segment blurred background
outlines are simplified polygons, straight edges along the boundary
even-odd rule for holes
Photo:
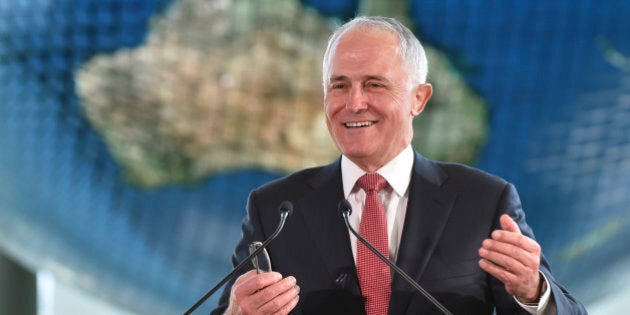
[[[327,163],[339,156],[327,134],[322,114],[321,59],[328,35],[339,24],[357,14],[394,16],[410,27],[425,44],[430,61],[429,80],[437,90],[426,111],[415,122],[415,148],[430,158],[466,163],[505,178],[517,186],[530,222],[557,278],[594,314],[621,314],[630,307],[630,41],[630,2],[618,0],[498,1],[272,0],[101,0],[0,0],[0,314],[171,314],[184,312],[231,269],[229,258],[239,236],[248,191],[264,183],[304,167]],[[217,301],[213,296],[197,313],[207,313]]]

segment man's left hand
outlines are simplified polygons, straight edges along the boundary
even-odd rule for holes
[[[490,238],[484,240],[479,251],[481,258],[478,265],[484,270],[504,283],[506,291],[510,294],[516,296],[521,302],[528,303],[537,303],[541,294],[541,281],[544,281],[539,273],[541,249],[540,245],[532,239],[526,236],[522,235],[518,226],[509,216],[504,214],[500,219],[500,223],[503,230],[497,230],[493,231]]]

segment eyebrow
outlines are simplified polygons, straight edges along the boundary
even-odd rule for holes
[[[389,82],[389,80],[382,76],[376,75],[367,75],[363,77],[362,78],[363,81],[373,80],[373,79],[386,82]],[[329,81],[330,82],[335,82],[347,80],[349,79],[347,76],[343,75],[339,75],[337,76],[332,76]]]
[[[329,82],[334,82],[346,80],[349,78],[346,76],[340,75],[338,76],[334,76],[329,79]]]

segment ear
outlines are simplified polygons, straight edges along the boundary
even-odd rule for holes
[[[419,84],[419,85],[415,87],[412,104],[411,112],[412,116],[416,116],[420,114],[424,109],[426,104],[430,98],[433,92],[432,85],[429,83]]]

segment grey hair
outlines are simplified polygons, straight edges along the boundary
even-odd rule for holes
[[[326,93],[327,87],[330,82],[330,70],[332,57],[341,38],[349,31],[355,28],[362,27],[373,29],[380,29],[389,31],[398,37],[399,41],[399,47],[398,51],[408,72],[409,83],[414,84],[421,84],[426,82],[428,71],[428,63],[424,49],[422,45],[415,35],[405,26],[400,22],[393,18],[377,16],[361,16],[353,19],[344,24],[334,31],[328,41],[327,48],[323,60],[323,81],[324,93]]]

